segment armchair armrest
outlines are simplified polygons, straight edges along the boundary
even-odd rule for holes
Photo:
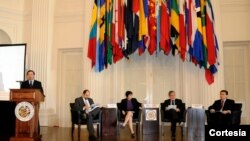
[[[79,122],[80,124],[83,118],[82,116],[84,112],[85,111],[74,110],[76,109],[71,109],[71,116],[72,122],[78,124]]]
[[[139,109],[138,114],[138,121],[141,122],[142,109]]]
[[[101,109],[98,115],[98,119],[101,123],[102,119],[102,109]]]
[[[118,107],[117,110],[117,118],[119,122],[121,119],[121,111]]]
[[[161,117],[161,121],[165,120],[164,119],[164,114],[165,110],[164,103],[160,103],[160,109]]]
[[[239,125],[241,122],[241,117],[242,111],[240,110],[233,110],[231,114],[233,115],[231,115],[232,117],[232,124],[235,125]]]
[[[161,121],[163,121],[164,117],[164,110],[162,109],[160,109],[161,117]]]
[[[182,119],[181,121],[184,122],[186,122],[186,115],[187,111],[188,110],[184,109]]]

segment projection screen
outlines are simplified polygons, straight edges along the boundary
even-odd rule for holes
[[[25,68],[26,48],[26,44],[12,44],[6,45],[0,44],[0,94],[4,94],[5,93],[9,94],[9,89],[16,88],[20,88],[20,82],[18,81],[23,81],[25,78]]]

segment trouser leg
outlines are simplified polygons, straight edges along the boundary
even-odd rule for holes
[[[87,119],[87,128],[90,136],[93,136],[94,134],[93,119],[95,117],[99,114],[100,110],[100,108],[96,108],[96,109],[92,111],[89,113],[88,112]]]

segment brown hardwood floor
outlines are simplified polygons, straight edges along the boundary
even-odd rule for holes
[[[80,138],[79,140],[77,134],[77,130],[76,128],[72,139],[71,135],[71,128],[55,127],[41,127],[42,141],[88,141],[88,132],[86,128],[86,127],[83,126],[81,130]],[[165,127],[165,135],[163,136],[160,135],[160,133],[157,135],[144,135],[136,136],[136,138],[135,139],[131,139],[131,136],[128,128],[122,129],[120,131],[120,135],[116,136],[105,136],[103,135],[100,139],[99,137],[99,141],[172,141],[171,136],[170,127]],[[182,141],[180,128],[177,127],[176,137],[175,141]],[[185,135],[183,141],[187,140],[186,139]]]
[[[87,127],[82,126],[79,140],[77,133],[77,129],[76,127],[74,134],[72,139],[71,132],[71,128],[67,127],[41,127],[42,141],[88,141],[88,132],[86,128]],[[122,129],[120,129],[120,134],[117,136],[105,136],[103,135],[100,139],[99,137],[99,141],[172,141],[171,136],[170,127],[165,127],[165,132],[164,136],[161,136],[160,132],[158,135],[142,135],[142,132],[138,137],[136,134],[136,138],[132,139],[131,140],[131,135],[128,128]],[[181,132],[180,128],[177,127],[176,137],[175,141],[187,141],[187,137],[185,134],[183,139],[181,137]],[[0,141],[9,141],[9,138],[0,136]]]

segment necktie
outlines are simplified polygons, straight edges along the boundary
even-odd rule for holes
[[[30,80],[29,83],[30,87],[32,87],[32,80]]]
[[[222,101],[221,99],[221,109],[223,109],[224,103],[223,99]]]
[[[88,99],[85,99],[85,104],[86,106],[90,106]],[[88,113],[90,109],[89,109],[85,111],[87,112],[85,113]]]
[[[175,105],[174,100],[171,100],[171,105]]]

